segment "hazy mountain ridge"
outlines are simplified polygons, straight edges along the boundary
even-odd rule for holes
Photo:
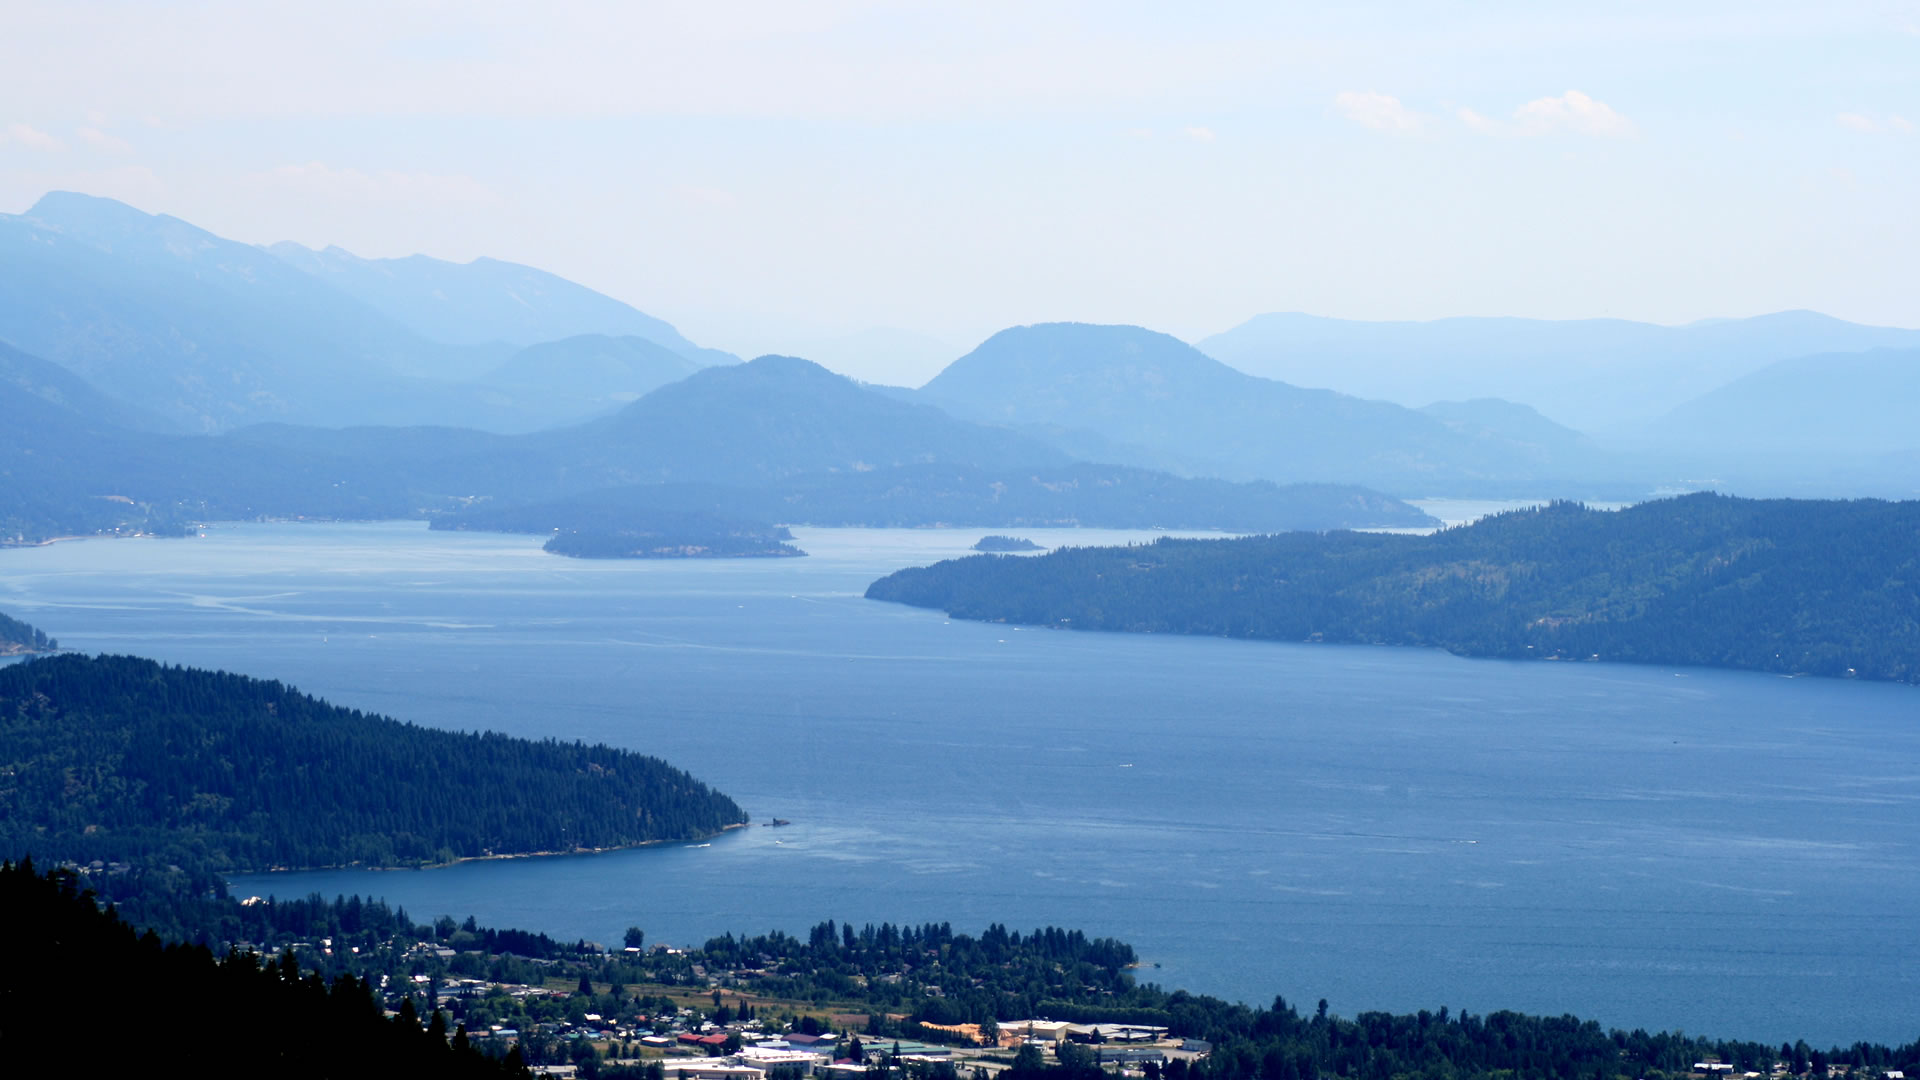
[[[1757,454],[1851,453],[1865,457],[1920,449],[1920,347],[1805,356],[1779,361],[1678,406],[1648,426],[1647,436],[1654,441],[1692,447],[1724,447]]]
[[[178,430],[160,416],[106,395],[84,379],[59,365],[0,342],[0,382],[57,408],[104,423],[133,430],[172,433]]]
[[[317,275],[260,247],[230,241],[174,217],[145,213],[113,200],[53,191],[22,215],[0,215],[0,340],[60,365],[120,402],[153,412],[180,430],[210,432],[274,420],[324,424],[437,422],[527,430],[558,418],[526,415],[509,393],[459,381],[507,362],[517,347],[501,342],[474,343],[472,333],[440,341],[337,286],[362,282],[352,274]],[[395,260],[408,266],[367,271],[403,290],[421,285],[411,267],[481,308],[489,298],[507,303],[516,284],[531,280],[546,295],[568,301],[549,305],[536,327],[567,326],[566,337],[587,330],[564,322],[575,314],[612,326],[644,330],[690,352],[697,363],[733,359],[692,346],[657,319],[545,273],[485,259],[466,265]],[[408,308],[418,297],[404,294],[384,301],[431,331],[446,327]]]
[[[1457,425],[1398,405],[1282,383],[1242,373],[1169,336],[1137,327],[1060,323],[1011,328],[995,335],[921,388],[922,397],[972,419],[1058,432],[1064,442],[1124,453],[1129,463],[1226,478],[1355,483],[1403,494],[1509,494],[1529,487],[1536,491],[1588,470],[1588,461],[1561,459],[1582,448],[1574,438],[1553,446],[1508,438],[1502,429],[1484,424],[1463,433]]]
[[[593,465],[621,482],[770,480],[807,472],[859,472],[910,464],[963,463],[991,467],[1064,465],[1069,459],[1062,451],[1016,433],[966,422],[930,406],[900,401],[868,390],[807,360],[767,355],[738,366],[712,368],[661,388],[608,417],[580,427],[532,436],[530,442],[570,456],[569,466]]]
[[[1690,399],[1784,358],[1887,347],[1920,348],[1920,330],[1864,326],[1805,311],[1787,311],[1752,318],[1716,320],[1675,327],[1613,319],[1563,320],[1461,317],[1419,322],[1360,322],[1293,313],[1264,314],[1197,342],[1198,349],[1247,373],[1418,407],[1437,401],[1492,397],[1527,403],[1555,421],[1595,435],[1635,427]]]
[[[319,251],[286,241],[266,248],[272,255],[374,308],[427,339],[455,345],[509,344],[522,347],[586,334],[638,337],[661,345],[701,366],[738,361],[732,354],[696,346],[670,324],[601,293],[537,268],[485,257],[462,264],[420,255],[386,259],[366,259],[333,245]],[[472,378],[472,371],[445,371],[442,377]]]
[[[139,401],[189,430],[214,430],[255,418],[310,414],[316,403],[333,401],[347,385],[387,374],[393,357],[434,347],[340,293],[314,287],[309,279],[255,248],[222,239],[175,218],[141,213],[121,203],[56,192],[40,200],[25,216],[0,216],[0,339],[60,364],[123,401]]]
[[[1424,514],[1377,493],[1348,489],[1295,490],[1175,477],[1112,466],[1076,465],[1057,449],[1017,433],[961,421],[924,404],[898,401],[799,359],[773,357],[702,371],[591,423],[519,437],[447,427],[316,428],[284,424],[253,425],[225,436],[166,436],[118,428],[0,380],[0,410],[18,421],[0,431],[0,481],[10,499],[0,506],[0,539],[21,544],[69,534],[144,532],[177,534],[194,521],[268,517],[405,518],[447,512],[485,498],[499,505],[535,503],[623,485],[652,484],[655,508],[721,512],[754,520],[878,525],[1075,523],[1233,529],[1425,524]]]

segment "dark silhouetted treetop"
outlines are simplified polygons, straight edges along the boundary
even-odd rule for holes
[[[397,1019],[386,1018],[369,982],[346,974],[329,981],[302,973],[289,953],[284,962],[263,961],[251,953],[230,953],[220,960],[206,947],[164,943],[154,934],[139,935],[110,908],[102,910],[68,872],[39,875],[29,863],[0,865],[0,907],[9,917],[0,923],[0,1003],[4,1003],[0,1045],[11,1075],[40,1076],[153,1071],[183,1076],[264,1075],[298,1080],[341,1077],[500,1077],[528,1075],[470,1049],[454,1046],[403,1008]],[[166,1062],[160,1070],[107,1060],[123,1050],[101,1045],[100,1009],[82,1004],[100,991],[102,980],[145,990],[138,1003],[139,1026],[156,1037],[140,1052],[148,1062]]]

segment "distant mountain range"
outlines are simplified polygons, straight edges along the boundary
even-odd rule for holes
[[[545,334],[557,339],[592,333],[634,336],[656,343],[699,366],[735,358],[692,345],[662,321],[547,273],[489,259],[461,265],[429,259],[361,260],[338,250],[266,249],[227,240],[173,217],[147,214],[113,200],[56,191],[22,215],[0,215],[0,341],[59,364],[116,399],[152,414],[158,426],[177,431],[216,432],[270,419],[323,424],[431,422],[525,431],[582,415],[555,416],[510,390],[473,384]],[[640,394],[658,382],[624,388]]]
[[[1675,328],[1613,319],[1554,321],[1510,318],[1453,318],[1422,322],[1359,322],[1292,313],[1265,314],[1196,343],[1201,351],[1250,374],[1416,407],[1438,401],[1493,397],[1528,403],[1554,421],[1594,435],[1634,430],[1682,403],[1780,360],[1817,354],[1888,348],[1920,349],[1920,330],[1862,326],[1804,310],[1742,319],[1712,320]]]
[[[1116,491],[1156,488],[1171,477],[1356,486],[1401,496],[1641,498],[1653,491],[1711,487],[1751,494],[1920,495],[1920,439],[1906,418],[1920,412],[1920,332],[1864,327],[1804,312],[1670,328],[1611,320],[1558,323],[1503,318],[1368,324],[1290,315],[1262,316],[1196,347],[1139,327],[1058,323],[1008,328],[953,362],[919,390],[858,385],[797,358],[764,357],[750,365],[690,342],[664,321],[546,272],[496,260],[364,259],[337,248],[245,245],[111,200],[55,191],[22,215],[0,215],[0,399],[0,452],[11,499],[0,503],[0,537],[48,536],[56,529],[170,531],[193,519],[231,515],[423,513],[460,498],[537,499],[634,484],[705,484],[774,491],[845,519],[856,486],[881,503],[895,496],[870,474],[934,466],[971,471],[911,477],[908,518],[933,512],[932,498],[990,516],[1008,509],[972,489],[1085,462],[1162,479],[1117,481],[1076,512],[1061,493],[1023,509],[1032,521],[1119,514]],[[1173,501],[1184,521],[1206,506],[1272,498],[1229,486],[1225,496],[1186,489]]]
[[[56,366],[23,354],[6,354],[18,377],[0,382],[0,455],[0,542],[35,542],[55,536],[135,532],[177,534],[194,521],[266,517],[363,518],[432,516],[468,506],[529,504],[625,486],[645,492],[635,510],[695,511],[783,523],[1008,526],[1040,523],[1254,530],[1428,523],[1422,512],[1376,492],[1322,487],[1291,489],[1182,478],[1137,469],[1077,464],[1055,447],[1019,433],[958,420],[928,405],[901,401],[794,358],[766,357],[747,364],[703,369],[593,422],[521,436],[441,427],[316,428],[278,423],[255,425],[221,436],[170,435],[127,428],[81,411],[103,403]]]

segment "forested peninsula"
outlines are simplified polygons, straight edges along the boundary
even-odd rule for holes
[[[1276,640],[1436,646],[1467,656],[1642,662],[1920,682],[1920,502],[1753,500],[1698,493],[1606,513],[1569,502],[1506,513],[1424,537],[1347,532],[1286,534],[1225,540],[1163,540],[1144,546],[1065,549],[1034,558],[978,556],[895,573],[869,586],[867,597],[943,610],[956,617],[1075,629],[1194,634]]]
[[[0,761],[7,762],[7,783],[0,787],[0,855],[58,861],[152,862],[198,872],[355,864],[386,866],[431,864],[463,858],[618,847],[705,836],[747,820],[733,800],[656,758],[604,746],[430,729],[328,704],[274,681],[172,666],[129,657],[66,654],[0,668]]]
[[[54,651],[58,649],[58,642],[43,631],[0,612],[0,656],[16,655]]]

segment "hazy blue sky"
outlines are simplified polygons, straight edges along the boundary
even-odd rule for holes
[[[701,341],[749,352],[885,325],[964,345],[1003,325],[1056,318],[1135,322],[1194,338],[1276,309],[1380,320],[1483,313],[1683,321],[1804,306],[1867,322],[1920,325],[1920,3],[1885,3],[901,4],[860,2],[435,4],[80,3],[10,0],[0,41],[0,210],[19,211],[49,187],[112,195],[243,240],[337,244],[364,255],[498,256],[550,268],[674,321]]]

